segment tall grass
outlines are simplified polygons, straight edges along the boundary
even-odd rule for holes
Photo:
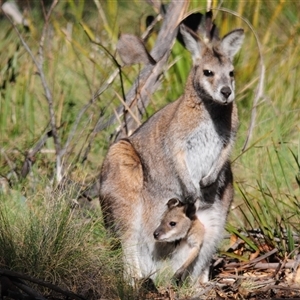
[[[21,192],[14,191],[9,194],[0,194],[0,268],[20,272],[58,285],[80,294],[89,299],[96,299],[104,294],[112,296],[118,294],[117,285],[118,281],[123,281],[119,278],[114,280],[116,274],[120,272],[122,267],[119,258],[120,250],[110,250],[110,238],[106,235],[103,225],[100,212],[75,207],[70,199],[71,193],[64,193],[57,191],[39,192],[35,195],[25,198]]]
[[[119,297],[123,299],[136,292],[124,286],[118,250],[112,252],[102,226],[101,212],[96,209],[96,214],[70,208],[70,201],[76,194],[71,185],[70,191],[58,192],[52,184],[55,165],[54,143],[50,137],[40,152],[33,158],[34,164],[29,175],[23,180],[20,175],[26,154],[49,128],[48,105],[35,67],[28,54],[22,46],[11,24],[2,18],[0,37],[0,176],[11,183],[9,192],[4,192],[4,187],[0,186],[0,266],[30,274],[65,286],[86,295]],[[300,46],[300,5],[298,1],[256,1],[213,1],[215,17],[222,35],[236,27],[243,27],[246,32],[245,44],[236,60],[236,100],[239,108],[240,124],[235,151],[232,157],[235,177],[235,197],[234,206],[229,216],[228,231],[239,235],[245,240],[251,251],[257,250],[263,244],[278,248],[281,254],[291,253],[298,244],[300,145],[299,123],[300,117],[300,72],[299,68]],[[60,1],[53,13],[45,41],[44,56],[44,71],[54,98],[54,105],[59,134],[63,145],[67,142],[79,114],[96,92],[105,85],[116,67],[103,48],[91,43],[87,35],[115,55],[118,32],[141,34],[145,29],[145,18],[155,11],[146,4],[136,1],[78,1],[70,1]],[[96,131],[99,117],[109,118],[120,103],[115,93],[121,94],[120,79],[116,77],[82,115],[64,158],[64,163],[70,179],[82,184],[97,176],[103,159],[110,142],[110,136],[118,124],[114,124],[103,131]],[[144,119],[182,94],[191,63],[190,55],[177,41],[174,46],[159,89],[153,94]],[[255,108],[257,115],[252,137],[245,151],[241,150],[246,138],[257,84],[260,79],[258,49],[253,33],[243,18],[251,23],[261,43],[266,71],[263,97]],[[34,7],[27,15],[30,21],[30,32],[19,28],[33,54],[37,55],[43,22],[43,16]],[[130,88],[142,66],[122,67],[125,93]],[[244,235],[246,229],[261,229],[265,240],[258,240]],[[191,1],[191,9],[207,7],[205,1]],[[159,23],[147,43],[148,48],[154,45]],[[219,6],[237,12],[241,18],[218,9]]]

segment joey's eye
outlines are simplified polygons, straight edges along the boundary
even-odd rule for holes
[[[171,227],[175,227],[176,226],[176,222],[172,222],[174,221],[170,222],[169,224]]]
[[[208,70],[203,70],[203,74],[208,77],[210,77],[214,76],[214,73],[212,71]]]
[[[229,76],[232,77],[234,77],[234,71],[230,71],[232,72],[229,72]]]

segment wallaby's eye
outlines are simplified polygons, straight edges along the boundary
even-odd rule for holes
[[[234,77],[234,71],[230,71],[232,72],[229,72],[229,76],[232,77]]]
[[[171,227],[175,227],[176,226],[176,222],[172,222],[174,221],[170,222],[169,224]]]
[[[212,71],[208,70],[203,70],[203,74],[208,77],[210,77],[214,76],[214,73]]]

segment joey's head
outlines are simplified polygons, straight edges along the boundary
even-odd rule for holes
[[[185,238],[191,226],[191,219],[187,215],[188,205],[182,204],[179,200],[175,199],[170,199],[167,204],[167,209],[163,216],[160,224],[154,232],[153,235],[156,241],[161,242],[171,242]]]
[[[180,29],[186,48],[191,52],[193,60],[193,68],[191,72],[192,79],[191,83],[197,94],[202,101],[212,101],[224,105],[231,103],[235,97],[235,87],[234,74],[233,59],[235,55],[239,50],[242,44],[244,37],[244,29],[237,29],[227,34],[220,40],[207,43],[201,40],[198,36],[181,24]]]

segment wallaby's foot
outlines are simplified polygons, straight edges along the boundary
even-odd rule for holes
[[[152,279],[150,278],[144,278],[146,279],[141,279],[140,282],[140,290],[143,291],[154,292],[158,292],[158,291]]]
[[[181,286],[183,282],[182,278],[183,276],[184,271],[183,271],[179,269],[173,276],[172,279],[175,283],[177,286]]]

